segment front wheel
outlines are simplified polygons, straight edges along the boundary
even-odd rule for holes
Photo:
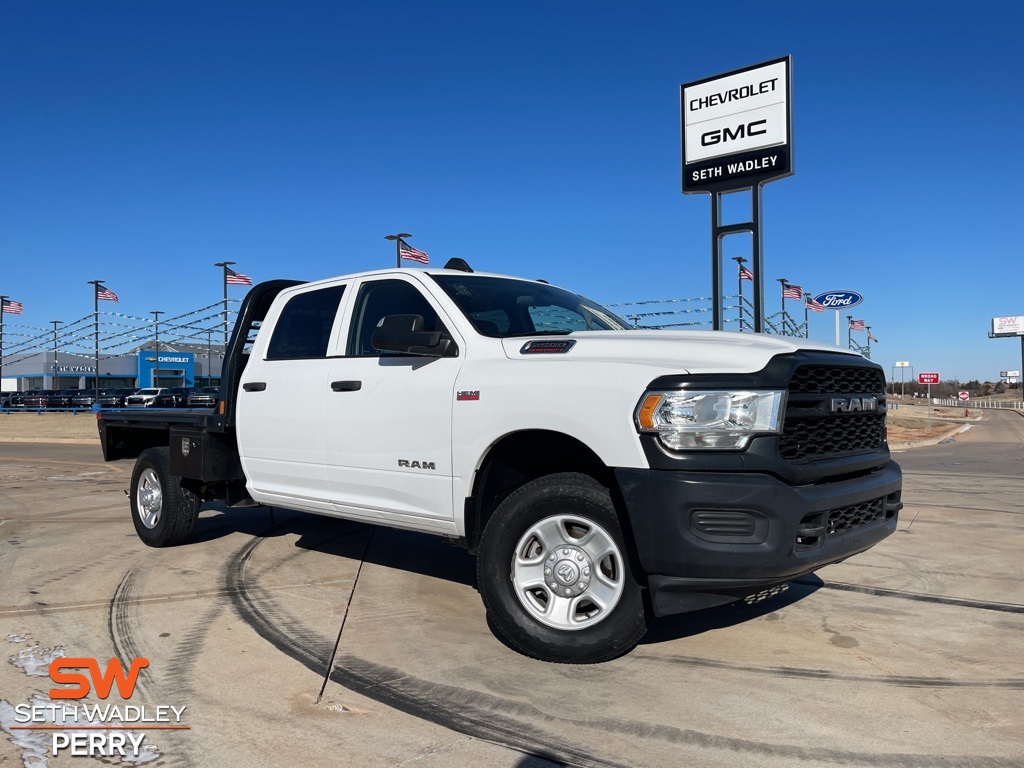
[[[156,547],[172,546],[184,542],[191,535],[197,522],[200,500],[195,493],[181,485],[181,478],[170,473],[168,448],[148,448],[140,454],[133,469],[130,493],[131,513],[135,529],[140,539],[149,546]]]
[[[561,473],[531,481],[500,503],[483,531],[478,560],[479,588],[490,618],[511,646],[522,653],[547,661],[570,663],[591,663],[609,660],[633,650],[648,627],[641,586],[634,574],[616,511],[608,491],[589,476],[575,473]]]

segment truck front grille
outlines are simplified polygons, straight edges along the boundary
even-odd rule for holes
[[[886,515],[885,504],[886,499],[882,497],[871,501],[832,510],[828,513],[827,535],[843,534],[860,526],[879,520],[884,519]]]
[[[789,384],[789,393],[794,394],[867,394],[884,393],[885,389],[884,377],[880,370],[873,368],[838,366],[801,366],[795,372]]]
[[[805,551],[823,546],[827,539],[834,536],[841,536],[869,524],[894,518],[898,511],[902,506],[899,492],[893,494],[864,502],[806,515],[800,522],[795,542],[795,551]]]
[[[819,419],[785,418],[784,432],[780,440],[780,453],[783,458],[790,461],[811,458],[820,458],[852,451],[880,450],[885,439],[885,415],[876,413],[840,416],[827,416]]]
[[[796,369],[789,383],[789,401],[779,444],[780,456],[787,461],[798,461],[822,459],[858,452],[883,451],[886,437],[885,424],[885,385],[883,373],[875,367],[806,365]],[[867,411],[832,412],[832,400],[847,398],[859,402],[862,395],[874,395],[877,407]]]

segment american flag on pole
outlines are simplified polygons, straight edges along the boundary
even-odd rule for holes
[[[399,252],[402,259],[412,260],[425,264],[429,264],[429,259],[428,254],[412,247],[403,240],[399,239]]]
[[[744,266],[740,265],[740,279],[753,281],[754,277],[752,272]]]
[[[802,286],[788,284],[783,284],[783,299],[801,299],[803,296]]]
[[[96,286],[96,295],[97,299],[118,302],[119,300],[116,294],[104,286],[97,283]]]
[[[867,334],[868,339],[877,343],[878,339],[873,336],[869,331]]]
[[[253,283],[252,278],[243,274],[236,272],[229,267],[225,267],[225,281],[227,284],[246,285],[252,285]]]
[[[18,314],[22,314],[23,310],[23,305],[19,302],[6,299],[2,299],[2,313]]]
[[[812,298],[808,297],[806,302],[806,306],[809,310],[820,313],[824,311],[825,307],[820,303],[816,301]]]
[[[865,330],[865,320],[850,320],[850,330]]]

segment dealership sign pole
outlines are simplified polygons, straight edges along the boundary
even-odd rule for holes
[[[835,340],[836,346],[840,346],[840,311],[844,309],[850,309],[862,303],[864,299],[862,295],[854,291],[842,290],[836,290],[819,294],[812,299],[827,309],[835,309]]]
[[[989,338],[999,338],[1020,336],[1021,342],[1021,360],[1022,362],[1021,371],[1024,372],[1024,316],[1014,316],[1010,317],[997,317],[992,319],[992,329],[989,334]],[[1021,385],[1022,399],[1024,399],[1024,378],[1021,378]]]
[[[723,329],[722,268],[722,240],[728,235],[748,232],[752,235],[753,295],[753,331],[759,333],[764,331],[763,259],[762,254],[762,188],[765,183],[793,174],[791,73],[791,56],[778,59],[681,85],[682,169],[682,190],[684,194],[711,193],[713,329]],[[723,225],[721,215],[721,198],[723,194],[745,190],[752,191],[751,221]]]

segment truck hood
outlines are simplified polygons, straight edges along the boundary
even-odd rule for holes
[[[805,350],[825,351],[861,357],[849,350],[800,338],[748,333],[645,330],[630,331],[589,331],[556,336],[518,337],[502,339],[505,354],[512,360],[617,363],[647,366],[671,373],[747,373],[762,370],[774,356]],[[570,340],[576,343],[567,352],[531,353],[523,354],[522,349],[532,340],[549,342]]]

